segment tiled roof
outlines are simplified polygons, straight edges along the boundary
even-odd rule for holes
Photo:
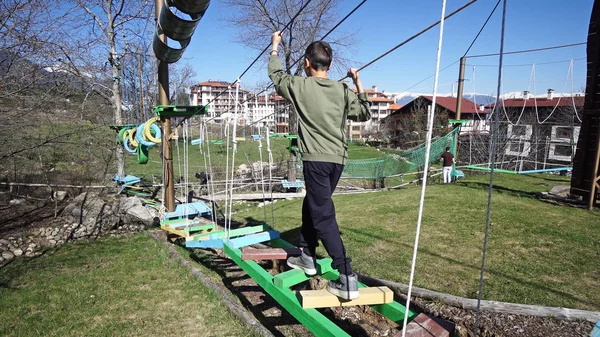
[[[445,97],[438,96],[436,99],[436,104],[441,106],[448,110],[448,111],[455,112],[456,108],[457,98],[455,97]],[[479,111],[475,103],[467,99],[463,98],[461,106],[461,113],[489,113],[489,111]],[[421,96],[428,100],[432,101],[433,96]]]
[[[402,108],[402,106],[398,104],[394,103],[395,104],[391,104],[389,107],[389,110],[400,110],[398,109]]]
[[[394,101],[388,98],[384,97],[371,97],[370,99],[374,102],[381,102],[385,103],[386,102],[391,103],[395,102]]]
[[[504,106],[507,107],[520,107],[518,108],[527,107],[540,107],[571,106],[576,105],[574,106],[582,107],[584,104],[585,97],[577,96],[579,97],[555,97],[549,101],[547,98],[533,97],[526,100],[522,98],[511,99],[507,99],[503,100]],[[495,104],[492,104],[488,107],[493,108]]]
[[[237,84],[239,83],[233,84],[228,82],[222,81],[215,81],[209,80],[197,84],[197,86],[202,86],[221,87],[225,87],[225,88],[230,86],[235,87],[240,84]]]

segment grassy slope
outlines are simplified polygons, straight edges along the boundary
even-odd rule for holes
[[[492,217],[486,267],[486,279],[484,287],[484,299],[541,305],[560,306],[600,311],[600,266],[597,261],[600,254],[600,213],[542,203],[533,197],[536,191],[546,191],[556,184],[568,184],[568,180],[551,175],[519,176],[498,174],[493,195]],[[477,175],[455,184],[428,186],[427,190],[415,282],[416,286],[475,299],[478,286],[486,213],[488,176]],[[411,261],[421,188],[414,186],[403,190],[355,195],[340,195],[334,197],[341,230],[355,269],[363,273],[407,284]],[[283,236],[293,242],[297,236],[297,229],[301,221],[301,200],[279,202],[275,204],[275,228],[283,232]],[[262,209],[249,208],[237,213],[238,218],[262,219]]]
[[[252,332],[232,315],[221,303],[218,295],[209,290],[186,269],[180,267],[169,258],[165,250],[146,234],[130,237],[105,239],[101,241],[66,245],[37,259],[30,260],[20,259],[0,270],[0,336],[128,336],[135,335],[158,336],[253,336]]]

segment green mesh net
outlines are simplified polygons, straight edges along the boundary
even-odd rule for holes
[[[426,149],[426,143],[425,144],[394,154],[381,158],[362,160],[353,160],[347,161],[342,176],[347,178],[370,179],[377,179],[409,172],[413,171],[425,165]],[[457,128],[445,135],[432,141],[430,155],[430,162],[437,162],[445,150],[447,146],[455,150],[455,136],[459,129]]]

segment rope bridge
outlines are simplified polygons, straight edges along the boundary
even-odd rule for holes
[[[343,172],[342,176],[346,178],[371,179],[377,179],[396,175],[413,171],[425,165],[426,149],[426,145],[425,144],[382,158],[362,160],[348,161]],[[454,148],[455,136],[458,131],[457,128],[432,142],[431,146],[430,159],[431,163],[437,161],[445,151],[446,147]]]

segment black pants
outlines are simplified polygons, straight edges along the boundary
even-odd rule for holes
[[[341,238],[335,212],[335,208],[331,197],[336,187],[342,173],[344,165],[327,162],[317,162],[303,161],[303,168],[304,176],[306,187],[306,195],[303,202],[302,211],[302,224],[299,245],[313,257],[320,238],[324,247],[333,260],[332,267],[344,274],[351,274],[352,270],[350,265],[351,259],[346,256],[346,251]]]

